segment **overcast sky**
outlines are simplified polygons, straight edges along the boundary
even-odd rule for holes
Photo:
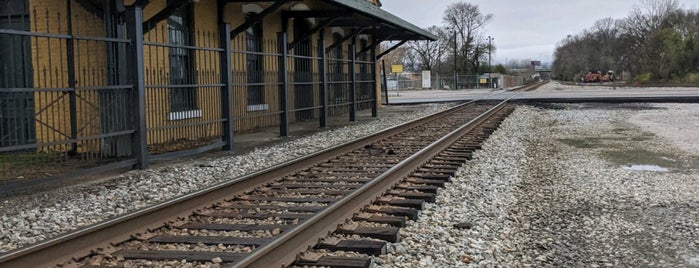
[[[617,0],[595,1],[579,0],[575,1],[561,0],[531,0],[527,1],[513,0],[463,0],[478,6],[483,14],[493,13],[494,18],[485,28],[486,35],[494,36],[494,43],[497,49],[494,56],[494,62],[504,62],[508,60],[527,59],[539,60],[546,62],[552,61],[552,56],[556,43],[563,39],[569,34],[574,35],[592,26],[595,21],[606,17],[619,18],[625,18],[639,1],[635,0]],[[381,0],[383,9],[403,18],[412,23],[423,28],[433,25],[442,25],[442,16],[448,5],[460,1],[452,0]],[[685,9],[699,9],[699,0],[679,0]]]

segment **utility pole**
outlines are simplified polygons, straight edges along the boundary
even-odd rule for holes
[[[457,48],[458,44],[457,43],[457,35],[456,26],[454,29],[454,90],[457,90],[458,88],[458,84],[457,65]]]
[[[494,88],[493,87],[492,82],[492,72],[491,59],[492,45],[491,43],[494,38],[493,38],[490,36],[488,36],[488,44],[489,44],[488,48],[489,52],[488,69],[489,73],[488,74],[489,83],[488,84],[490,89]]]

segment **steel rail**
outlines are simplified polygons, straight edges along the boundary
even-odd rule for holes
[[[190,215],[192,211],[204,205],[219,202],[228,197],[265,184],[272,178],[279,178],[328,159],[333,156],[349,152],[368,144],[455,112],[475,104],[477,100],[472,100],[447,110],[430,115],[393,127],[381,132],[368,135],[315,153],[302,158],[292,160],[237,178],[151,206],[120,216],[68,233],[0,255],[0,267],[52,267],[58,264],[69,262],[75,257],[88,256],[95,248],[107,248],[113,245],[130,239],[133,234],[164,226],[169,221]]]
[[[541,86],[550,82],[550,80],[543,80],[539,82],[537,82],[532,84],[524,85],[517,87],[513,88],[507,91],[516,92],[521,92],[530,91],[536,89]]]
[[[292,229],[286,231],[272,242],[257,249],[248,256],[232,265],[231,267],[284,267],[292,264],[298,253],[304,251],[310,246],[314,245],[318,239],[325,236],[361,208],[369,204],[425,163],[485,121],[507,106],[508,100],[501,102],[494,107],[429,145],[391,168],[387,171],[348,195],[337,201]]]

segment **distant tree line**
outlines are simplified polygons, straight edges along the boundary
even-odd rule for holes
[[[684,10],[676,0],[642,0],[633,8],[628,17],[621,19],[604,18],[595,22],[593,26],[576,35],[569,35],[557,44],[552,65],[552,70],[555,77],[561,80],[577,81],[585,73],[592,71],[615,71],[618,77],[620,73],[628,73],[631,77],[622,77],[626,80],[642,83],[657,81],[688,83],[699,82],[699,10]]]

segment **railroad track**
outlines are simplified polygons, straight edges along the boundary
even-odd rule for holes
[[[538,82],[526,85],[525,85],[511,89],[508,91],[519,92],[523,92],[536,90],[538,88],[550,82],[550,80],[543,80]]]
[[[279,267],[293,265],[367,267],[371,262],[367,255],[385,254],[386,243],[399,240],[399,229],[409,219],[415,219],[424,202],[433,201],[438,190],[472,154],[513,108],[504,101],[499,103],[470,102],[449,110],[427,117],[299,159],[295,160],[136,212],[0,256],[0,266],[23,267],[166,266],[180,266],[186,263],[243,267]],[[362,253],[360,255],[328,254],[333,251]]]

